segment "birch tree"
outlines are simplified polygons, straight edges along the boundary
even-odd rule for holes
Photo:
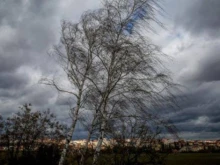
[[[93,160],[93,164],[97,164],[97,162],[107,127],[107,124],[110,119],[119,115],[133,115],[137,113],[143,115],[147,114],[148,110],[164,104],[169,100],[170,105],[174,105],[173,95],[170,89],[175,86],[171,78],[164,69],[159,58],[163,54],[158,47],[152,43],[142,35],[143,30],[141,29],[142,25],[149,25],[151,20],[159,23],[155,17],[155,10],[159,8],[158,4],[155,1],[147,0],[138,1],[134,0],[129,1],[127,0],[113,0],[104,2],[104,7],[90,13],[96,17],[96,23],[100,26],[98,42],[100,46],[99,52],[95,54],[96,66],[93,73],[95,74],[88,75],[88,80],[93,84],[94,88],[93,92],[97,91],[98,95],[94,97],[92,92],[91,94],[99,103],[99,107],[96,112],[96,119],[100,126],[99,132],[98,143],[96,147]]]
[[[152,0],[104,0],[102,8],[91,11],[85,12],[78,23],[64,22],[62,25],[61,44],[55,47],[55,54],[58,56],[73,88],[73,90],[64,89],[58,85],[54,80],[48,80],[44,81],[45,84],[52,85],[59,91],[73,95],[76,102],[76,107],[71,109],[72,119],[72,123],[59,164],[63,164],[67,152],[68,146],[74,132],[82,107],[93,112],[91,126],[85,147],[86,150],[91,134],[98,133],[98,140],[93,159],[93,165],[97,164],[101,149],[102,143],[107,131],[109,122],[113,119],[120,118],[124,116],[133,116],[138,114],[140,116],[148,116],[152,113],[151,110],[166,105],[175,106],[175,98],[171,90],[175,86],[167,71],[161,62],[161,56],[165,55],[160,51],[159,47],[154,44],[145,35],[147,31],[152,30],[151,23],[154,22],[162,26],[156,18],[155,12],[163,10],[156,1]],[[98,128],[95,132],[93,130]]]
[[[92,70],[93,64],[93,54],[98,51],[99,45],[96,44],[96,38],[98,37],[96,32],[98,27],[97,27],[95,22],[90,15],[85,13],[81,18],[79,23],[74,23],[63,21],[62,25],[61,36],[60,44],[54,47],[54,51],[51,53],[57,57],[66,74],[71,85],[72,90],[66,89],[53,79],[42,79],[40,83],[53,86],[60,92],[66,93],[72,95],[77,105],[70,110],[72,119],[72,123],[68,134],[66,140],[65,145],[60,158],[59,165],[62,165],[66,156],[70,141],[72,138],[76,125],[79,116],[80,110],[85,103],[85,99],[84,95],[90,90],[89,85],[87,81],[87,77]]]

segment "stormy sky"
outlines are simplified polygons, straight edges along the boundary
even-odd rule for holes
[[[55,89],[38,83],[42,77],[54,77],[63,84],[66,84],[64,75],[60,67],[55,59],[48,55],[53,45],[58,43],[60,35],[60,26],[61,20],[69,20],[74,22],[78,21],[80,16],[84,11],[97,8],[101,5],[99,0],[1,0],[0,3],[0,114],[6,117],[17,111],[19,106],[25,103],[31,103],[36,110],[45,110],[49,108],[54,112],[61,121],[66,122],[70,120],[68,113],[69,106],[75,102],[69,96],[59,93]],[[220,22],[219,18],[220,14],[220,0],[163,0],[162,5],[165,11],[164,16],[160,16],[161,21],[165,24],[166,29],[159,28],[155,26],[156,33],[151,33],[150,36],[153,42],[161,47],[164,53],[168,54],[172,59],[167,66],[172,73],[173,79],[178,83],[184,86],[182,95],[188,97],[180,103],[181,110],[175,111],[171,111],[168,115],[179,130],[180,137],[187,139],[219,139],[220,135]],[[77,138],[83,137],[86,133],[78,125],[77,130]]]

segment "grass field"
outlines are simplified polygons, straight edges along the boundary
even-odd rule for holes
[[[175,154],[169,154],[166,160],[166,165],[220,165],[220,153],[179,153]],[[101,164],[107,165],[110,164],[111,156],[110,158],[109,154],[105,154],[103,158],[102,158],[103,160]],[[70,158],[67,164],[70,164],[77,165],[76,158],[77,157],[73,157],[71,158]],[[5,164],[3,160],[1,160],[1,158],[5,158],[5,154],[1,152],[0,153],[0,161],[0,165]],[[92,160],[92,156],[91,159],[88,160],[87,164],[91,164]],[[48,165],[50,165],[49,162]]]
[[[166,165],[220,165],[220,153],[178,153],[174,154],[169,154],[166,159]],[[104,161],[100,164],[104,164],[106,165],[111,164],[107,161]],[[108,160],[111,159],[107,155],[108,159],[105,159],[103,156],[104,160]]]
[[[179,153],[175,154],[170,154],[167,159],[166,165],[220,165],[220,153]]]

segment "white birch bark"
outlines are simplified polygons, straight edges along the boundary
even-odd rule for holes
[[[79,97],[77,103],[77,104],[73,118],[72,125],[70,130],[67,136],[65,143],[64,148],[61,154],[60,160],[59,161],[59,165],[63,165],[64,163],[65,158],[67,153],[67,150],[69,146],[69,144],[72,138],[72,136],[74,132],[75,128],[78,118],[80,107],[82,92],[82,90],[79,90]]]
[[[86,141],[82,152],[81,155],[80,165],[84,165],[85,163],[85,155],[88,149],[88,145],[90,141],[91,137],[92,134],[94,129],[96,117],[96,113],[92,121],[91,128],[88,133]]]
[[[95,151],[93,159],[93,165],[96,165],[98,162],[98,158],[100,154],[101,148],[103,141],[105,133],[106,124],[105,120],[102,120],[101,127],[100,136],[99,136],[97,145]]]
[[[59,165],[63,165],[64,163],[65,158],[67,153],[67,150],[69,146],[69,144],[72,138],[72,136],[74,132],[76,124],[78,117],[75,117],[72,124],[71,128],[68,134],[66,139],[64,148],[61,154],[61,159],[60,157]],[[79,111],[79,107],[78,110],[76,110]],[[77,115],[78,115],[78,113],[77,111]]]

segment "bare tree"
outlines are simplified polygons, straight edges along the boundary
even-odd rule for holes
[[[154,164],[160,165],[165,164],[165,159],[167,155],[165,154],[160,154],[162,147],[160,142],[161,136],[161,132],[164,128],[175,137],[177,136],[177,132],[175,127],[167,121],[163,119],[163,117],[154,116],[152,115],[147,116],[124,116],[117,119],[113,119],[108,125],[107,135],[110,140],[111,138],[110,148],[111,146],[110,153],[112,154],[110,162],[113,164],[117,165],[140,164]]]
[[[93,71],[93,74],[88,74],[88,79],[92,84],[94,88],[90,94],[92,101],[99,105],[94,117],[100,128],[99,131],[98,143],[96,147],[93,162],[93,164],[96,164],[101,148],[106,129],[107,124],[110,119],[122,114],[146,114],[148,110],[156,106],[163,106],[169,100],[170,105],[174,106],[174,96],[170,89],[175,85],[163,66],[160,60],[160,56],[163,55],[159,48],[142,35],[141,23],[144,22],[149,24],[151,20],[158,22],[155,17],[155,10],[159,8],[158,4],[154,1],[150,0],[146,0],[138,1],[134,0],[130,1],[126,0],[113,0],[111,1],[104,1],[104,8],[90,12],[89,14],[94,16],[97,25],[99,25],[99,30],[97,31],[99,35],[97,43],[100,45],[98,53],[94,54],[96,66]]]
[[[37,111],[32,113],[30,105],[25,104],[21,107],[21,111],[8,118],[3,123],[3,130],[1,134],[1,139],[5,146],[6,146],[8,155],[9,163],[15,163],[21,154],[25,158],[32,156],[34,150],[36,150],[41,144],[45,143],[45,140],[51,140],[57,143],[64,138],[64,126],[59,123],[56,119],[54,115],[48,111],[41,112]]]
[[[65,89],[59,86],[55,80],[43,79],[42,78],[41,83],[54,86],[58,91],[70,94],[74,97],[73,100],[76,100],[76,106],[73,108],[71,108],[71,113],[72,121],[71,128],[67,136],[65,146],[63,150],[59,165],[62,165],[64,161],[70,141],[74,132],[76,124],[78,120],[80,109],[84,106],[86,98],[86,93],[90,91],[90,86],[87,80],[88,75],[93,72],[94,63],[94,59],[93,54],[98,52],[99,46],[96,41],[98,36],[96,32],[99,28],[93,18],[93,17],[85,13],[81,18],[79,23],[74,24],[69,22],[63,22],[62,25],[61,41],[59,45],[55,46],[53,54],[58,58],[61,65],[66,73],[68,79],[72,86],[72,90]]]
[[[94,152],[93,164],[97,164],[102,144],[108,128],[109,121],[124,116],[133,116],[138,114],[140,116],[149,116],[151,110],[156,107],[167,106],[175,106],[175,98],[172,92],[175,85],[162,64],[161,60],[161,56],[165,56],[160,50],[158,46],[154,45],[150,40],[143,35],[144,30],[153,30],[150,24],[153,21],[162,26],[155,16],[155,11],[161,11],[162,9],[156,1],[152,0],[104,0],[102,8],[96,10],[85,12],[80,19],[79,23],[73,24],[69,22],[62,23],[61,44],[55,47],[55,53],[59,58],[62,65],[73,88],[72,90],[64,89],[59,86],[55,81],[46,79],[43,83],[54,86],[59,91],[73,95],[76,102],[76,107],[71,109],[72,119],[72,123],[59,164],[63,164],[66,154],[68,146],[74,132],[75,126],[79,118],[80,111],[84,108],[93,112],[92,119],[90,125],[91,128],[88,134],[87,142],[83,154],[86,150],[88,143],[92,134],[98,133],[98,142]]]

